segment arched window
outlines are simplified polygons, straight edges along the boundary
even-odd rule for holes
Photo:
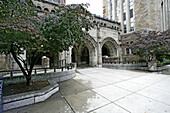
[[[50,13],[55,14],[55,11],[53,10],[50,11],[52,12]]]
[[[39,6],[36,7],[38,8],[36,9],[41,10],[41,7]]]
[[[49,9],[48,8],[44,8],[45,13],[46,12],[49,12]]]
[[[126,48],[126,55],[129,55],[130,53],[129,48]]]

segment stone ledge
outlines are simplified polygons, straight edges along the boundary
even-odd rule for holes
[[[73,70],[68,70],[60,72],[45,73],[39,74],[34,75],[34,73],[32,76],[32,80],[35,81],[40,80],[44,80],[55,79],[57,83],[58,82],[62,82],[62,81],[70,79],[74,77],[75,75],[75,69],[71,69]],[[4,84],[10,84],[14,83],[25,82],[26,80],[24,76],[15,76],[13,77],[4,77],[3,80]],[[63,77],[65,77],[68,79],[63,79]]]
[[[49,85],[46,87],[38,91],[35,91],[18,94],[9,96],[4,96],[3,99],[3,109],[4,111],[9,110],[11,109],[20,107],[28,105],[37,103],[43,101],[44,101],[48,98],[53,94],[57,92],[58,90],[59,92],[59,84],[58,86],[57,82],[55,82],[52,80],[48,80],[50,84],[51,85]]]
[[[103,64],[102,67],[107,68],[117,69],[128,70],[148,70],[148,66],[147,68],[146,64]]]
[[[59,91],[59,84],[58,86],[57,82],[60,82],[71,79],[71,78],[75,77],[75,69],[70,70],[61,72],[51,73],[41,74],[33,75],[32,80],[48,80],[50,84],[51,85],[49,85],[38,91],[35,91],[24,93],[8,96],[4,96],[3,99],[3,109],[4,111],[28,105],[36,103],[43,101],[44,101],[48,98],[53,94]],[[12,78],[10,77],[5,77],[4,79],[4,83],[7,84],[21,82],[25,81],[25,78],[22,76],[19,76],[15,77]]]

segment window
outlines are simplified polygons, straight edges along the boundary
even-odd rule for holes
[[[130,18],[130,31],[134,31],[134,18]]]
[[[123,13],[123,19],[125,22],[126,18],[126,13]]]
[[[112,18],[112,8],[113,10],[112,5],[112,0],[110,0],[110,8],[111,20]]]
[[[130,9],[130,18],[134,17],[133,16],[133,9]]]
[[[133,13],[133,9],[134,3],[133,5],[133,0],[131,0],[129,1],[130,7],[130,31],[134,31],[134,20]]]
[[[116,0],[115,1],[116,12],[116,16],[118,16],[118,1]]]
[[[128,1],[131,3],[129,3],[130,5],[130,9],[133,9],[133,0]]]
[[[127,33],[126,24],[126,20],[122,23],[124,23],[124,33]]]
[[[129,55],[130,53],[129,49],[127,47],[126,49],[126,55]]]

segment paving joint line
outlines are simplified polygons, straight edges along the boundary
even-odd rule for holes
[[[138,93],[134,93],[136,94],[144,97],[155,101],[166,105],[169,106],[170,106],[170,105],[158,100],[154,99],[150,97],[148,97],[144,95]]]
[[[75,111],[69,103],[65,97],[66,96],[62,96],[64,95],[60,92],[62,91],[59,91],[61,95],[64,100],[74,113],[77,113]]]
[[[103,107],[108,105],[112,103],[111,101],[110,103],[106,104],[94,109],[89,111],[90,112],[86,112],[88,113],[92,112]]]
[[[102,95],[95,91],[94,92],[107,100],[116,105],[118,104],[114,103],[114,102],[126,97],[133,94],[133,92],[125,96],[118,99],[114,101],[112,101]],[[125,110],[131,113],[131,112],[127,110],[119,105],[119,107],[120,107]]]

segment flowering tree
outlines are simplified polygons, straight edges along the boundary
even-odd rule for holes
[[[89,20],[92,16],[86,9],[86,4],[70,5],[66,5],[68,6],[63,5],[59,6],[56,10],[56,14],[51,15],[46,12],[41,12],[44,16],[38,16],[39,11],[35,7],[31,0],[0,0],[0,54],[9,54],[11,53],[14,59],[20,68],[27,81],[27,85],[30,85],[31,81],[31,74],[34,66],[38,59],[41,54],[45,52],[52,53],[57,53],[67,49],[75,43],[81,39],[79,38],[85,34],[82,29],[83,27],[89,30],[92,25]],[[31,62],[29,66],[26,61],[26,60],[22,58],[21,54],[23,54],[24,50],[31,54]]]
[[[135,33],[137,37],[136,40],[133,41],[133,43],[125,44],[126,47],[132,49],[132,52],[136,55],[138,55],[145,58],[147,62],[149,62],[157,59],[156,55],[157,56],[161,55],[159,54],[163,54],[165,55],[169,53],[170,53],[170,29],[164,32],[150,31],[149,30],[148,34],[142,34],[138,32]]]

